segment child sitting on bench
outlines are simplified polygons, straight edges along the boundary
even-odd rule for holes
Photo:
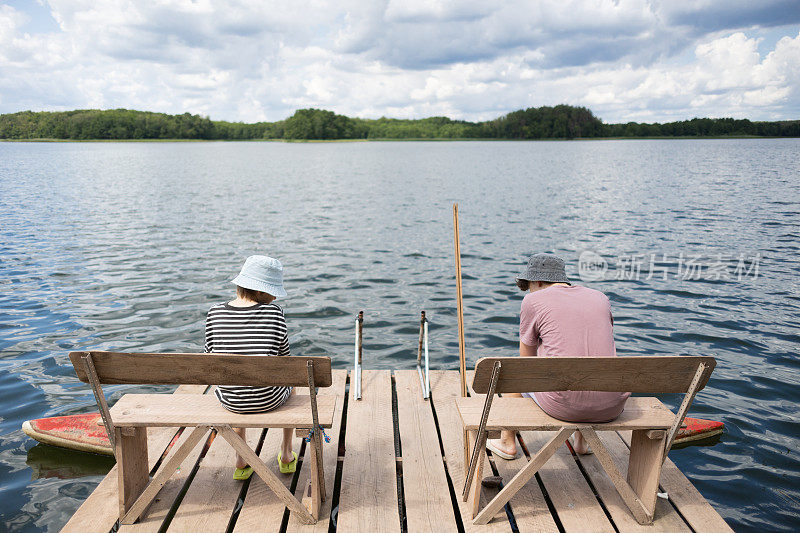
[[[247,258],[238,276],[231,281],[236,285],[237,296],[234,300],[215,305],[208,311],[205,328],[205,351],[210,352],[246,355],[265,355],[290,356],[286,323],[282,308],[273,302],[276,298],[287,296],[283,286],[283,270],[280,261],[271,257],[255,255]],[[236,413],[258,413],[272,410],[283,405],[292,393],[292,387],[217,386],[215,393],[224,408]],[[284,474],[296,471],[297,455],[292,449],[293,428],[284,428],[281,450],[278,455],[279,470]],[[254,471],[237,453],[236,469],[232,477],[237,480],[247,480]],[[245,435],[245,428],[234,428],[243,439]]]

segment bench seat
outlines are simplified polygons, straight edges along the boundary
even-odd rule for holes
[[[567,422],[548,416],[531,398],[497,397],[493,401],[487,421],[486,430],[494,433],[499,430],[536,431],[555,431],[565,427],[586,425],[586,423]],[[617,419],[608,423],[591,423],[594,429],[600,431],[616,430],[669,429],[676,416],[655,397],[629,397],[623,412]],[[456,398],[456,404],[465,429],[477,431],[480,425],[485,398],[481,397],[470,397],[466,398]]]
[[[110,410],[115,426],[126,427],[191,427],[203,425],[214,426],[229,425],[233,427],[257,427],[309,429],[313,426],[309,395],[293,394],[284,405],[274,410],[263,413],[251,414],[238,414],[226,410],[214,395],[125,394]],[[333,424],[336,396],[317,396],[319,425],[324,428],[330,428]]]

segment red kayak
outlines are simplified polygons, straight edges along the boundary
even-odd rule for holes
[[[37,419],[24,422],[22,426],[23,433],[40,442],[59,447],[106,455],[113,455],[112,448],[99,413],[81,414]]]

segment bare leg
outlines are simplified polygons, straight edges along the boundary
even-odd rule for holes
[[[282,443],[281,452],[281,461],[285,464],[291,463],[293,459],[292,446],[292,441],[294,432],[294,428],[284,428],[283,431]],[[294,395],[296,390],[294,387],[289,395]]]
[[[502,451],[511,455],[516,455],[517,451],[516,431],[501,431],[501,439],[492,439],[491,441],[493,445]],[[518,393],[504,393],[502,397],[509,397],[522,398],[523,396]]]
[[[281,461],[285,464],[291,463],[293,459],[292,446],[292,440],[294,432],[294,428],[283,428],[283,436],[281,450]]]
[[[238,454],[236,456],[236,468],[239,469],[245,468],[247,465],[246,461]],[[246,441],[246,433],[245,428],[233,428],[233,431],[237,433],[242,439]]]
[[[580,431],[575,431],[572,437],[573,448],[576,454],[584,455],[589,452],[589,447]]]

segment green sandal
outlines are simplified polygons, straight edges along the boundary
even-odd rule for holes
[[[248,466],[244,468],[236,468],[233,475],[233,479],[238,481],[241,480],[246,480],[250,478],[253,472],[252,467]]]
[[[298,458],[297,453],[293,452],[292,451],[293,459],[291,462],[287,463],[282,462],[281,457],[281,452],[279,452],[277,457],[280,472],[284,474],[294,473],[296,470],[297,462]]]

